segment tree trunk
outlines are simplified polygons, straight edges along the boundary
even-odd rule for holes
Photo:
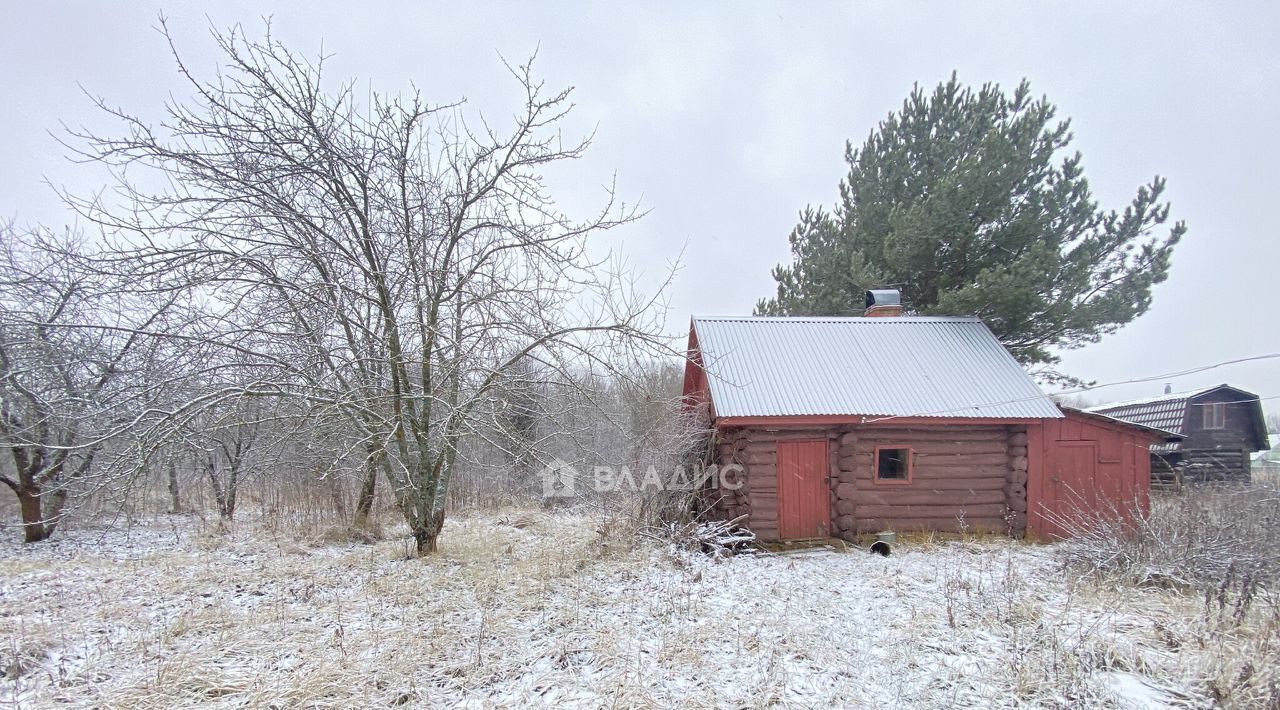
[[[170,498],[170,514],[180,514],[182,510],[176,467],[171,460],[168,467],[168,490]]]
[[[415,527],[412,534],[415,540],[417,556],[422,557],[435,553],[438,548],[438,538],[444,522],[444,512],[429,517],[425,524]]]
[[[329,493],[334,512],[340,518],[345,518],[346,512],[346,499],[340,482],[337,476],[330,473],[326,473],[322,471],[317,471],[317,475],[323,482]]]
[[[233,519],[236,506],[238,488],[237,471],[233,467],[230,473],[229,480],[224,492],[225,496],[223,508],[222,517],[227,520]]]
[[[419,557],[424,557],[437,551],[438,532],[430,532],[426,530],[415,530],[414,535],[416,546],[416,552]]]
[[[48,538],[53,532],[53,525],[44,521],[41,490],[35,485],[22,485],[15,491],[19,500],[25,542],[30,543],[39,542]]]
[[[375,497],[377,476],[376,454],[371,452],[368,461],[364,478],[360,489],[356,507],[354,525],[358,528],[363,529],[368,527],[371,512]]]
[[[234,470],[230,475],[226,487],[219,481],[215,462],[211,460],[205,466],[215,499],[215,503],[221,519],[231,520],[234,514],[235,500],[235,482]]]

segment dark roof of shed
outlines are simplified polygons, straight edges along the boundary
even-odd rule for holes
[[[1188,392],[1174,393],[1148,398],[1109,404],[1086,408],[1086,412],[1100,414],[1146,426],[1152,427],[1182,435],[1183,431],[1187,404],[1190,398],[1211,391],[1207,389]]]
[[[1256,442],[1261,444],[1262,449],[1268,448],[1259,397],[1254,394],[1226,384],[1216,386],[1187,392],[1173,393],[1142,399],[1106,404],[1088,408],[1086,412],[1099,414],[1174,433],[1181,436],[1185,434],[1185,423],[1187,419],[1187,411],[1193,399],[1225,389],[1239,394],[1241,402],[1257,402],[1255,421],[1253,426]],[[1157,453],[1170,453],[1180,449],[1180,442],[1171,442],[1151,447]]]

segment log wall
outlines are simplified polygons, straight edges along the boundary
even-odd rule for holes
[[[1008,532],[1011,526],[1010,502],[1020,496],[1022,510],[1025,514],[1026,438],[1005,426],[949,425],[936,427],[893,428],[881,426],[854,427],[841,435],[838,465],[833,526],[844,539],[879,531],[977,531]],[[911,483],[885,483],[874,480],[874,452],[877,447],[907,447],[913,450]]]
[[[778,539],[777,441],[789,439],[828,439],[832,535],[851,540],[862,534],[884,531],[982,531],[1021,534],[1026,527],[1028,450],[1026,432],[1020,427],[948,424],[930,427],[892,427],[880,425],[843,426],[826,429],[732,429],[722,431],[717,463],[743,465],[746,483],[739,491],[717,491],[716,514],[728,518],[748,514],[748,524],[763,541]],[[876,483],[873,478],[875,447],[909,447],[914,450],[911,483]]]

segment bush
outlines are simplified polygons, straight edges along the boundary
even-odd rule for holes
[[[1167,627],[1156,624],[1170,649],[1183,649],[1200,659],[1192,670],[1204,692],[1220,707],[1280,707],[1280,564],[1280,485],[1258,481],[1249,487],[1197,486],[1176,493],[1154,494],[1150,514],[1119,523],[1120,517],[1073,527],[1074,537],[1059,547],[1067,568],[1099,581],[1169,589],[1197,600],[1200,614],[1192,613]]]
[[[1141,586],[1164,586],[1211,595],[1224,606],[1229,597],[1245,608],[1260,589],[1274,589],[1280,578],[1280,486],[1256,483],[1248,487],[1194,487],[1178,493],[1154,494],[1149,516],[1115,516],[1072,526],[1073,538],[1063,547],[1067,565],[1093,574],[1124,579]]]

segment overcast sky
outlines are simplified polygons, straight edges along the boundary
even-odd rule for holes
[[[1099,382],[1135,379],[1241,357],[1280,352],[1280,246],[1273,209],[1280,191],[1280,12],[1272,2],[1223,6],[1161,3],[859,4],[630,4],[617,6],[514,3],[482,6],[310,1],[270,9],[275,34],[297,51],[332,54],[327,76],[390,92],[416,85],[432,102],[467,98],[470,106],[496,117],[508,115],[520,98],[498,55],[519,61],[539,47],[538,72],[551,85],[576,87],[572,129],[598,132],[587,160],[552,176],[557,199],[570,210],[589,210],[615,172],[623,195],[652,209],[645,219],[606,238],[654,279],[684,246],[683,267],[671,297],[670,330],[683,330],[691,314],[748,314],[758,298],[774,293],[770,267],[789,258],[786,237],[803,206],[834,203],[847,138],[859,142],[917,83],[932,86],[956,70],[963,82],[1012,85],[1025,76],[1071,119],[1087,176],[1103,206],[1121,208],[1156,173],[1167,176],[1174,217],[1190,225],[1167,282],[1156,288],[1152,311],[1101,343],[1064,355],[1064,371]],[[165,12],[185,56],[201,71],[217,61],[207,28],[242,23],[251,34],[262,31],[262,3],[218,3],[215,10],[189,3],[7,3],[0,14],[0,212],[24,223],[66,224],[71,219],[44,180],[86,192],[101,186],[96,172],[69,162],[50,134],[61,123],[103,125],[79,87],[145,116],[157,117],[164,100],[188,96],[155,26],[158,12]],[[1168,379],[1177,390],[1228,382],[1267,397],[1280,395],[1280,359]],[[1159,393],[1164,381],[1103,389],[1086,395],[1097,402]],[[1280,412],[1280,399],[1263,403]]]

